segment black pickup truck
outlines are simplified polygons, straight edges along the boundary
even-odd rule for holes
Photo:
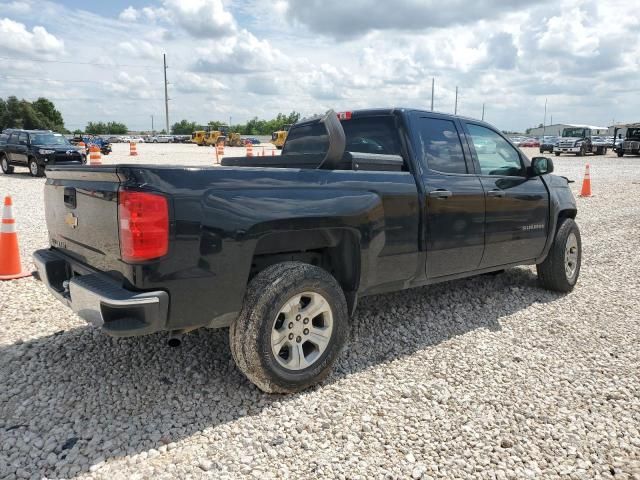
[[[27,167],[31,175],[35,177],[44,176],[45,168],[50,165],[61,164],[81,165],[86,163],[86,154],[71,143],[61,134],[46,130],[35,130],[7,129],[2,134],[0,142],[0,168],[4,174],[11,174],[16,166]]]
[[[530,161],[495,128],[480,121],[410,109],[376,109],[325,115],[299,122],[290,129],[281,157],[224,158],[223,167],[189,168],[183,166],[123,165],[88,167],[51,166],[46,172],[45,205],[51,248],[34,253],[39,276],[52,293],[90,323],[115,336],[131,336],[166,330],[173,336],[201,327],[230,327],[231,352],[239,368],[262,390],[270,392],[295,392],[318,382],[326,376],[347,338],[348,322],[360,297],[491,272],[518,265],[536,265],[542,287],[568,293],[578,280],[581,258],[581,237],[574,219],[578,210],[566,178],[552,175],[553,161],[540,156]]]

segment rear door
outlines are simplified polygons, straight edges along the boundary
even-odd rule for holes
[[[13,147],[13,161],[23,164],[27,165],[28,155],[28,151],[29,137],[26,132],[22,132],[18,134],[17,141]]]
[[[546,187],[540,177],[528,178],[526,174],[526,164],[523,155],[498,132],[485,125],[476,124],[472,122],[463,122],[467,138],[486,196],[485,252],[480,267],[490,267],[525,261],[538,257],[544,249],[549,225],[549,197]]]
[[[460,137],[460,126],[456,120],[434,114],[420,114],[414,121],[413,129],[417,134],[415,145],[418,160],[422,165],[422,179],[426,194],[426,221],[427,257],[426,270],[428,278],[434,278],[476,270],[480,264],[484,249],[485,207],[484,192],[480,181],[476,175],[468,150],[464,149]]]

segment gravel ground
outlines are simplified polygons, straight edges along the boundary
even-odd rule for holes
[[[233,367],[226,331],[194,331],[178,350],[165,347],[163,335],[114,340],[88,327],[32,279],[0,283],[0,478],[253,478],[504,478],[640,479],[640,282],[638,262],[640,205],[640,158],[614,158],[590,158],[594,197],[578,201],[585,259],[577,289],[567,296],[538,289],[532,268],[516,268],[496,276],[487,276],[363,299],[351,326],[351,341],[330,378],[320,387],[292,396],[265,395],[256,389]],[[24,264],[33,250],[47,246],[42,209],[42,181],[23,174],[0,176],[0,194],[13,194]],[[214,151],[190,145],[141,145],[137,162],[209,164]],[[572,186],[577,195],[586,160],[573,157],[554,158],[558,173],[579,181]],[[118,145],[106,162],[129,161],[124,145]]]

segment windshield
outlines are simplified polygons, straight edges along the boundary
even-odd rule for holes
[[[37,134],[32,137],[32,145],[70,145],[66,138],[60,134],[46,133],[48,134]]]
[[[586,136],[586,130],[583,128],[568,128],[563,130],[563,132],[562,136],[565,137],[577,137],[582,138]]]
[[[640,139],[640,128],[629,128],[627,132],[627,139]]]

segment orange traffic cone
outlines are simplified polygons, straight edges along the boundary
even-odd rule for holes
[[[91,145],[89,151],[90,149],[89,164],[92,165],[101,165],[101,156],[100,149],[99,147],[95,145]]]
[[[4,203],[2,221],[0,225],[0,280],[9,280],[26,277],[32,273],[22,270],[15,221],[12,214],[12,200],[10,196],[5,196]]]
[[[275,150],[271,150],[272,152],[271,156],[275,156]]]
[[[135,142],[129,142],[130,148],[130,156],[136,156],[138,155],[137,150],[137,146]]]
[[[581,191],[580,196],[583,197],[590,197],[592,196],[590,176],[590,165],[588,164],[587,163],[584,177]]]
[[[224,154],[224,144],[223,142],[219,142],[216,147],[218,157],[222,157]]]
[[[77,146],[81,148],[83,153],[87,154],[86,153],[86,146],[84,142],[83,141],[79,141],[81,142],[78,142]]]
[[[253,145],[251,142],[247,141],[246,144],[246,156],[249,157],[253,157]]]

